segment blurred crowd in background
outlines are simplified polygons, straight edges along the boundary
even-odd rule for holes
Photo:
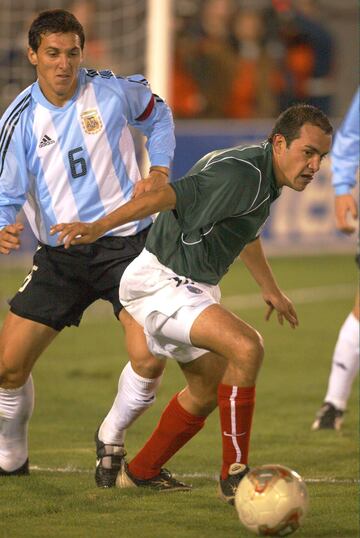
[[[313,0],[275,0],[263,4],[261,8],[254,7],[254,2],[238,2],[234,0],[206,0],[202,2],[186,3],[188,11],[178,12],[175,35],[172,106],[177,117],[233,118],[256,118],[272,117],[295,102],[300,101],[316,105],[329,115],[332,111],[332,103],[335,49],[333,37],[323,22],[317,2]]]
[[[171,67],[167,94],[158,88],[153,76],[149,76],[153,91],[165,97],[171,106],[176,120],[177,148],[173,165],[173,177],[181,177],[200,156],[215,148],[265,140],[272,120],[286,107],[297,101],[315,104],[330,116],[336,128],[341,120],[359,83],[359,0],[236,0],[167,0],[172,3],[173,15],[164,29],[171,34]],[[122,76],[140,73],[147,75],[146,54],[148,13],[150,2],[157,8],[164,0],[0,0],[0,111],[1,115],[14,98],[35,79],[35,72],[26,55],[29,26],[37,13],[45,9],[63,8],[73,12],[84,27],[86,38],[83,66],[96,69],[109,69]],[[289,195],[281,198],[263,235],[269,249],[271,244],[276,248],[316,248],[317,253],[328,246],[334,249],[354,248],[352,244],[337,236],[332,215],[333,195],[329,180],[330,168],[326,164],[309,194],[296,201]],[[33,251],[34,239],[29,230],[23,236],[23,251]],[[142,139],[134,132],[140,163],[142,158]],[[163,13],[159,8],[159,22]]]
[[[344,0],[342,7],[332,0],[175,0],[173,4],[174,14],[172,25],[173,48],[169,100],[176,118],[230,118],[239,119],[272,118],[289,105],[299,101],[317,105],[328,115],[341,115],[358,82],[358,75],[355,71],[352,80],[350,70],[350,88],[342,90],[343,106],[337,106],[336,101],[341,85],[348,84],[339,68],[343,60],[357,66],[356,52],[343,51],[338,42],[338,37],[357,11],[352,0]],[[85,66],[98,69],[110,68],[122,75],[147,71],[144,62],[146,0],[110,0],[30,1],[26,3],[28,12],[14,40],[9,33],[10,46],[4,44],[4,35],[1,36],[0,64],[3,75],[1,82],[0,106],[2,110],[18,92],[34,80],[34,70],[26,61],[27,29],[36,12],[45,8],[61,7],[72,11],[84,26],[86,34]],[[141,34],[142,38],[135,53],[135,61],[125,61],[137,34]],[[336,18],[343,29],[336,36],[333,31]],[[114,44],[129,31],[123,48]],[[121,10],[125,13],[123,27],[116,17]],[[9,26],[2,16],[1,34]],[[357,51],[357,43],[353,43],[353,51]],[[2,80],[5,72],[8,80]]]

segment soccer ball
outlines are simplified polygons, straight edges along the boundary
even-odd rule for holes
[[[251,531],[260,536],[288,536],[297,530],[303,522],[308,506],[308,495],[304,480],[294,471],[281,465],[274,464],[272,465],[265,465],[253,468],[241,481],[237,489],[235,497],[235,506],[242,524]]]

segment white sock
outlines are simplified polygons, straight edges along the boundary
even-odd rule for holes
[[[21,387],[14,389],[5,389],[0,387],[0,467],[6,471],[12,471],[17,469],[22,466],[28,457],[28,439],[27,437],[28,425],[34,406],[34,389],[31,374],[26,383]]]
[[[161,381],[162,376],[152,379],[144,378],[137,374],[133,369],[129,361],[120,375],[118,386],[118,392],[111,409],[101,425],[99,432],[99,439],[106,444],[112,444],[123,445],[125,437],[126,430],[144,411],[154,403],[156,396],[156,391]]]
[[[331,403],[336,407],[342,410],[346,409],[347,403],[350,393],[353,381],[359,369],[359,320],[355,317],[353,313],[350,313],[341,328],[335,348],[332,360],[332,367],[325,401]]]

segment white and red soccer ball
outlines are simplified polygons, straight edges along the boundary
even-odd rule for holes
[[[282,465],[274,464],[272,465],[265,465],[253,468],[241,481],[235,495],[235,506],[242,524],[251,531],[260,536],[287,536],[296,531],[302,524],[308,508],[308,496],[305,482],[296,472]]]

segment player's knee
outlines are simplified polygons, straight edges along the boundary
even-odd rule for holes
[[[245,364],[247,363],[253,368],[257,369],[261,366],[264,355],[264,348],[263,339],[260,333],[254,329],[251,329],[244,337],[243,335],[239,344],[239,350],[241,355],[241,359]]]
[[[133,369],[137,374],[145,378],[152,379],[160,377],[162,374],[167,363],[163,360],[156,358],[147,351],[144,353],[132,356],[130,361]]]
[[[252,335],[252,339],[253,351],[257,361],[261,364],[262,361],[264,356],[264,343],[262,335],[257,331],[253,330],[254,334]]]
[[[0,357],[0,387],[8,389],[14,389],[20,387],[25,384],[29,374],[29,372],[21,368],[15,367],[10,367],[5,360]]]
[[[261,362],[264,355],[264,346],[263,339],[260,333],[254,329],[251,329],[247,334],[242,336],[241,341],[241,350],[245,356],[253,360]]]
[[[1,387],[10,389],[17,388],[23,385],[28,378],[30,371],[26,365],[26,361],[22,360],[22,356],[16,354],[11,346],[7,345],[7,343],[2,337],[0,344],[0,385]]]

